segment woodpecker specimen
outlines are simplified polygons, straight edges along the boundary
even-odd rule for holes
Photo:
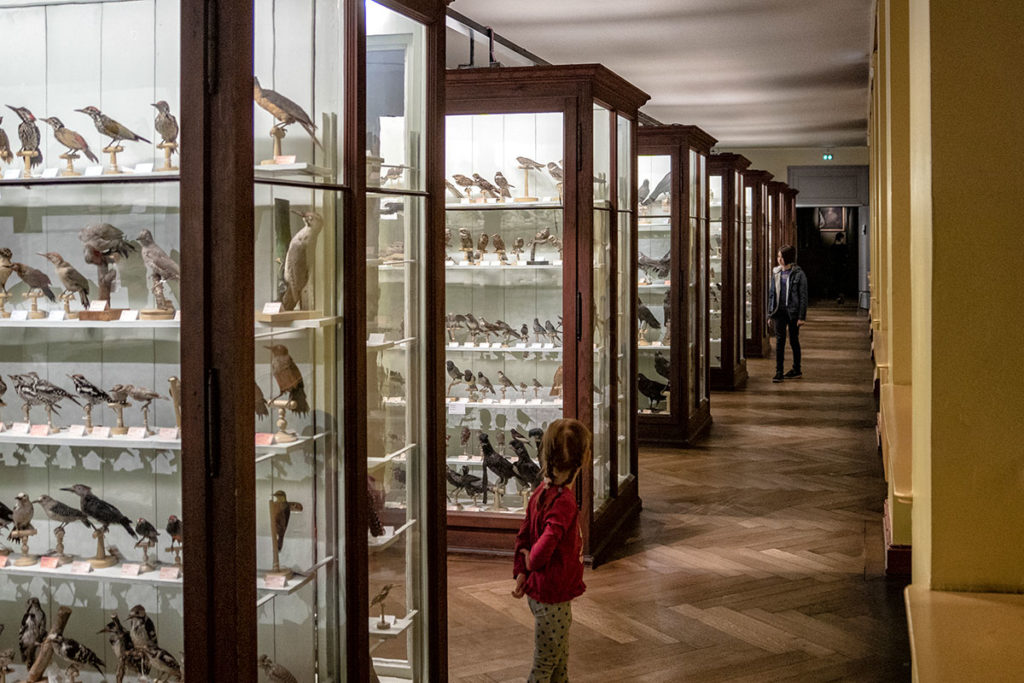
[[[506,458],[495,451],[486,433],[481,432],[478,437],[483,454],[483,462],[486,468],[492,471],[498,478],[497,486],[504,487],[509,479],[516,478],[525,485],[526,483],[515,471],[511,462]]]
[[[647,306],[642,303],[638,303],[638,317],[643,329],[651,328],[654,329],[661,329],[661,324]]]
[[[478,372],[477,375],[478,384],[482,389],[485,393],[489,391],[492,394],[496,394],[495,390],[493,386],[488,377],[483,374],[482,372]]]
[[[170,112],[169,104],[162,100],[150,105],[156,108],[158,112],[155,118],[154,125],[155,129],[160,134],[163,143],[170,144],[176,144],[179,131],[177,120]]]
[[[134,649],[129,633],[121,623],[118,615],[115,613],[111,615],[111,620],[98,633],[106,633],[112,651],[118,661],[116,680],[120,683],[129,670],[144,676],[148,671],[146,658],[143,652]]]
[[[127,392],[129,397],[142,404],[141,409],[148,409],[153,400],[159,399],[166,400],[168,398],[161,395],[156,392],[144,387],[138,387],[134,385],[126,385]]]
[[[56,298],[50,286],[51,282],[48,276],[39,270],[21,263],[16,262],[11,264],[11,268],[31,290],[38,290],[52,302],[56,302]]]
[[[172,549],[176,541],[179,546],[182,544],[183,534],[183,521],[174,515],[170,515],[165,530],[172,540]]]
[[[563,170],[557,163],[553,162],[549,162],[547,165],[547,169],[550,176],[558,183],[562,183],[564,178]]]
[[[494,178],[495,183],[500,190],[501,197],[511,198],[510,188],[515,188],[516,186],[510,184],[501,172],[501,171],[497,171]]]
[[[297,502],[288,501],[286,493],[281,489],[272,493],[273,515],[272,523],[274,526],[277,544],[277,550],[280,551],[283,547],[284,537],[290,520],[291,512],[302,512],[303,508],[302,504]]]
[[[78,293],[82,306],[89,307],[89,281],[57,252],[39,253],[54,265],[59,280],[64,288],[65,292]]]
[[[272,683],[299,683],[294,675],[283,666],[272,661],[266,654],[258,656],[258,666],[267,676],[268,680]]]
[[[289,394],[289,401],[296,403],[293,412],[302,415],[308,413],[310,409],[305,393],[303,380],[300,371],[291,357],[287,347],[281,344],[264,347],[272,352],[271,370],[279,389],[279,393],[275,400],[285,393]]]
[[[638,190],[638,203],[642,205],[649,194],[650,190],[650,179],[644,179]]]
[[[253,82],[254,90],[254,101],[278,120],[274,127],[283,130],[289,125],[297,122],[309,135],[317,146],[322,148],[322,144],[317,138],[315,132],[317,128],[308,115],[297,103],[275,91],[262,88],[257,77],[254,76]]]
[[[56,408],[60,401],[67,399],[80,406],[81,405],[76,398],[64,389],[44,379],[38,377],[35,372],[30,372],[26,374],[31,376],[33,381],[33,388],[40,403],[48,407],[48,409],[57,412]]]
[[[8,528],[9,525],[13,523],[13,512],[7,505],[0,501],[0,528]]]
[[[476,173],[471,174],[475,185],[480,188],[482,192],[494,197],[500,196],[500,191],[489,181]]]
[[[43,494],[33,502],[40,505],[49,519],[60,523],[57,529],[62,529],[68,524],[77,521],[79,521],[92,530],[93,527],[86,514],[72,507],[45,494]]]
[[[254,407],[255,415],[259,417],[267,417],[269,414],[266,398],[258,384],[254,382]]]
[[[150,647],[154,647],[158,645],[158,641],[154,624],[152,620],[147,614],[146,609],[140,603],[131,608],[127,619],[128,625],[128,631],[132,644],[135,649],[142,649]]]
[[[138,539],[132,527],[131,520],[122,513],[118,508],[94,495],[91,488],[83,484],[76,484],[71,487],[62,488],[61,490],[68,491],[80,496],[81,502],[80,509],[87,515],[101,524],[101,532],[106,533],[110,524],[120,524],[133,539]]]
[[[58,117],[48,117],[41,120],[49,124],[53,129],[54,136],[57,141],[68,149],[68,156],[76,157],[78,152],[82,152],[88,159],[94,163],[99,163],[98,159],[90,149],[87,142],[83,136],[76,132],[66,127]]]
[[[18,639],[20,652],[23,663],[30,667],[34,663],[36,654],[38,649],[46,638],[46,626],[47,622],[45,613],[42,609],[38,598],[30,597],[27,602],[27,609],[21,621]]]
[[[323,218],[317,213],[310,211],[292,211],[303,219],[303,226],[291,239],[285,256],[283,281],[285,289],[281,299],[283,309],[287,311],[295,309],[301,303],[303,291],[307,284],[310,273],[311,259],[315,251],[318,237],[323,227]]]
[[[517,456],[517,461],[513,463],[513,467],[517,475],[529,485],[532,489],[541,483],[541,471],[539,465],[532,460],[524,443],[518,440],[513,440],[510,445]]]
[[[153,646],[140,650],[146,661],[146,665],[153,680],[158,681],[182,681],[182,673],[180,664],[169,652],[159,647]]]
[[[86,406],[93,406],[111,403],[112,400],[109,394],[90,382],[81,374],[68,375],[73,380],[77,394],[84,401]]]
[[[659,382],[648,378],[642,373],[638,373],[638,388],[641,394],[648,398],[651,410],[656,410],[657,404],[665,400],[664,392],[668,390],[668,385]]]
[[[663,355],[660,351],[655,351],[654,366],[656,372],[667,379],[671,380],[670,367],[670,362],[668,358]]]
[[[136,134],[120,123],[106,115],[94,106],[88,106],[84,108],[75,110],[91,117],[98,132],[111,138],[110,142],[107,147],[114,147],[123,140],[150,143],[150,141]]]
[[[671,172],[668,172],[658,183],[641,204],[648,205],[653,204],[659,197],[670,189],[671,181]]]
[[[10,276],[14,272],[12,262],[13,252],[8,248],[4,247],[0,249],[0,290],[6,291],[6,284]]]
[[[26,421],[29,421],[29,411],[32,406],[39,405],[43,405],[34,387],[35,382],[34,378],[27,374],[8,375],[14,381],[14,391],[24,403],[22,409],[26,417]]]
[[[5,163],[10,164],[14,162],[14,156],[10,148],[10,144],[6,132],[0,129],[0,160],[4,161]],[[4,117],[0,116],[0,123],[2,123]]]
[[[141,253],[143,261],[154,279],[159,281],[176,280],[180,279],[180,270],[178,264],[161,248],[155,243],[150,230],[142,230],[136,238],[142,247]]]
[[[521,168],[538,170],[542,170],[546,167],[542,164],[531,159],[523,156],[517,156],[516,160],[519,164]]]
[[[29,109],[22,107],[17,107],[6,105],[13,111],[18,114],[21,119],[18,129],[18,134],[21,145],[19,153],[33,151],[37,153],[30,161],[30,167],[34,167],[42,163],[43,157],[39,148],[41,140],[41,134],[35,122],[36,118]]]
[[[158,542],[159,532],[149,521],[139,516],[135,526],[135,532],[139,535],[140,539],[138,543],[147,542],[154,547]]]
[[[46,638],[52,642],[55,653],[69,664],[94,667],[103,677],[104,662],[91,649],[75,640],[53,632]]]

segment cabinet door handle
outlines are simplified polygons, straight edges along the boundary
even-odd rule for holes
[[[576,297],[576,341],[581,343],[582,339],[583,313],[582,309],[583,305],[582,300],[582,294],[577,290]]]
[[[205,387],[205,413],[206,417],[205,432],[205,457],[208,476],[212,478],[219,477],[221,464],[218,435],[219,429],[219,378],[217,369],[210,368],[207,372]]]
[[[206,38],[205,55],[206,69],[205,80],[207,94],[212,95],[216,93],[218,88],[218,76],[217,72],[218,60],[218,3],[214,0],[206,0]]]

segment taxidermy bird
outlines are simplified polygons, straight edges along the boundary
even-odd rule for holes
[[[152,678],[157,681],[182,681],[182,676],[181,667],[177,660],[168,651],[156,646],[144,648],[141,651],[145,658],[147,667]]]
[[[22,107],[17,107],[6,105],[13,111],[18,114],[21,119],[18,129],[18,135],[21,145],[19,153],[33,151],[37,153],[30,161],[30,167],[35,167],[42,163],[43,157],[39,147],[41,140],[41,134],[35,122],[36,118],[29,109]]]
[[[115,261],[121,258],[126,258],[137,249],[128,241],[122,231],[109,223],[99,223],[87,226],[79,231],[79,238],[87,248],[86,255],[86,262],[92,265],[100,265],[94,260],[90,260],[89,253],[95,252],[109,261]]]
[[[670,189],[671,181],[671,172],[669,172],[661,179],[642,203],[645,205],[653,204],[659,197]]]
[[[302,504],[297,502],[288,501],[286,493],[282,490],[277,490],[272,495],[272,522],[275,530],[277,549],[280,552],[283,547],[284,537],[290,520],[291,512],[302,512],[303,508]]]
[[[254,404],[255,415],[259,417],[265,417],[269,416],[269,412],[266,399],[258,383],[254,383],[255,388],[254,391]]]
[[[154,547],[158,542],[159,531],[149,521],[139,516],[134,529],[140,538],[139,543],[147,542]]]
[[[154,624],[151,618],[147,614],[146,609],[140,603],[131,608],[127,619],[129,635],[134,648],[139,649],[158,646],[158,642]]]
[[[81,109],[75,110],[91,117],[98,132],[111,138],[108,147],[113,147],[123,140],[150,143],[150,141],[131,131],[125,126],[101,112],[96,106],[88,106]]]
[[[638,203],[642,205],[649,194],[650,188],[650,183],[649,179],[645,179],[638,189]]]
[[[258,656],[258,667],[267,675],[267,679],[272,683],[299,683],[294,675],[283,666],[272,661],[266,654]]]
[[[490,392],[492,394],[496,393],[494,388],[491,382],[488,377],[481,372],[477,372],[477,383],[482,389],[484,393]]]
[[[31,372],[26,374],[32,377],[32,388],[40,403],[50,408],[54,412],[58,412],[56,408],[60,401],[67,399],[80,406],[76,398],[67,391],[45,379],[39,378],[35,372]]]
[[[459,491],[466,491],[468,486],[472,485],[476,485],[482,480],[479,476],[471,474],[468,466],[463,465],[461,473],[454,470],[449,466],[447,467],[446,474],[447,481],[454,487],[449,496],[457,496]]]
[[[494,233],[491,237],[492,246],[496,252],[505,252],[506,250],[505,244],[503,239],[499,233]]]
[[[493,197],[498,197],[500,194],[499,190],[489,181],[476,173],[472,174],[475,185],[480,188],[481,191]]]
[[[152,401],[158,399],[167,400],[167,398],[148,388],[132,385],[126,385],[127,392],[129,397],[140,403],[143,410],[147,409],[151,405]]]
[[[8,528],[13,522],[12,510],[7,505],[0,501],[0,528]]]
[[[534,488],[541,483],[541,471],[539,465],[532,460],[526,447],[522,441],[518,440],[513,440],[510,445],[517,457],[517,461],[512,465],[519,478],[526,482],[529,487]]]
[[[300,305],[302,294],[310,275],[311,258],[314,254],[318,237],[323,227],[323,218],[317,213],[310,211],[291,211],[303,219],[303,227],[291,238],[284,261],[283,278],[285,289],[281,297],[282,308],[288,312]]]
[[[74,665],[90,666],[96,669],[102,676],[104,663],[91,649],[75,640],[55,633],[46,637],[53,643],[54,651],[58,656],[69,664]]]
[[[178,264],[160,247],[156,244],[150,230],[142,230],[136,238],[142,247],[141,256],[152,277],[160,281],[176,280],[180,279],[180,270]]]
[[[482,232],[478,237],[477,246],[477,250],[482,253],[486,253],[489,240],[489,236],[486,232]]]
[[[651,258],[640,252],[638,260],[638,267],[643,270],[648,277],[654,279],[664,279],[668,277],[671,265],[671,254],[667,253],[660,259],[656,260]]]
[[[121,623],[118,615],[115,613],[111,615],[111,620],[98,633],[106,633],[109,645],[118,662],[116,673],[116,679],[119,683],[124,680],[124,676],[130,671],[143,675],[149,672],[144,651],[135,650],[128,632]]]
[[[165,101],[161,100],[151,105],[157,109],[158,113],[155,118],[154,125],[155,129],[160,135],[163,143],[171,144],[175,144],[179,133],[179,127],[176,119],[170,112],[169,104]]]
[[[660,323],[647,306],[642,303],[638,303],[638,318],[644,328],[660,329],[661,325]]]
[[[526,485],[525,480],[517,474],[511,462],[506,458],[495,451],[486,433],[481,432],[478,437],[481,447],[483,455],[483,462],[486,468],[493,472],[498,478],[497,486],[504,487],[509,479],[515,478]]]
[[[0,290],[6,291],[6,284],[10,276],[14,272],[12,261],[13,253],[9,248],[5,247],[0,248]]]
[[[81,303],[85,308],[89,306],[89,281],[57,252],[39,253],[54,265],[57,275],[65,291],[78,294]]]
[[[132,527],[131,520],[122,513],[118,508],[94,495],[91,488],[83,484],[76,484],[71,487],[60,488],[60,490],[68,491],[80,496],[81,502],[80,509],[87,515],[101,524],[101,532],[106,533],[110,524],[120,524],[133,539],[138,539]]]
[[[309,135],[317,146],[322,149],[322,145],[315,135],[317,127],[306,112],[295,102],[276,91],[262,88],[257,77],[253,77],[254,94],[254,101],[278,120],[274,127],[284,130],[288,125],[297,122]]]
[[[50,286],[51,282],[48,276],[43,273],[39,270],[21,263],[16,262],[11,264],[12,269],[29,288],[31,290],[38,290],[52,302],[56,302],[56,298]]]
[[[547,169],[551,177],[558,183],[562,183],[564,177],[563,170],[557,163],[553,162],[549,162],[547,165]]]
[[[548,395],[557,396],[561,395],[563,383],[563,366],[559,365],[553,376],[551,389]]]
[[[46,627],[47,623],[46,616],[40,605],[40,601],[35,597],[30,597],[27,602],[27,609],[21,621],[18,639],[22,662],[30,667],[34,663],[37,650],[46,637]]]
[[[521,168],[539,170],[545,169],[545,165],[523,156],[517,156],[516,160],[519,164]]]
[[[671,380],[670,367],[670,361],[659,351],[655,351],[654,366],[656,372],[667,379]]]
[[[656,410],[657,404],[665,400],[664,392],[668,390],[668,385],[650,379],[640,372],[638,375],[638,388],[641,394],[648,398],[652,410]]]
[[[494,178],[495,183],[500,190],[501,197],[511,198],[510,188],[515,188],[516,186],[510,184],[501,171],[497,171]]]
[[[68,154],[76,156],[78,152],[82,152],[88,159],[94,163],[99,163],[98,159],[90,149],[87,142],[82,135],[66,127],[58,117],[49,117],[41,119],[50,125],[53,129],[54,136],[57,141],[68,149]]]
[[[33,502],[40,505],[49,519],[59,523],[57,529],[63,529],[67,524],[77,521],[79,521],[90,529],[94,528],[88,520],[87,515],[81,511],[74,508],[45,494],[43,494]]]
[[[175,542],[181,545],[183,538],[183,521],[174,515],[170,515],[165,530],[172,540],[172,547],[174,546]]]
[[[300,371],[291,357],[287,347],[281,344],[264,347],[272,352],[271,369],[280,392],[272,401],[287,393],[289,397],[289,401],[294,402],[293,412],[302,415],[308,413],[310,409],[304,389],[304,383]]]
[[[4,130],[0,127],[0,160],[4,161],[5,163],[10,164],[14,161],[14,155],[10,148],[9,138]],[[0,116],[0,123],[2,123],[4,117]]]

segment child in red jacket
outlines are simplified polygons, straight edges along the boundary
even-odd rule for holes
[[[517,599],[526,595],[535,620],[535,653],[529,681],[567,681],[568,633],[571,622],[571,600],[584,592],[582,542],[575,495],[572,486],[591,454],[591,434],[585,425],[575,419],[560,419],[552,423],[543,436],[540,457],[544,475],[543,482],[533,493],[515,543],[514,575],[516,584],[512,593]]]

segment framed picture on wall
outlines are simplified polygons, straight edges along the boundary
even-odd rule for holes
[[[822,231],[845,231],[847,223],[847,207],[818,207],[816,211],[816,227]]]

